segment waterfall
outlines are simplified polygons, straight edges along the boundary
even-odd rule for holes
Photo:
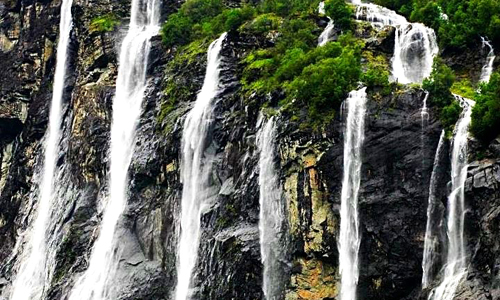
[[[459,96],[455,96],[463,108],[462,114],[456,126],[454,134],[451,161],[451,192],[448,197],[447,210],[447,243],[448,248],[443,278],[442,283],[429,294],[429,300],[452,300],[458,286],[467,273],[466,261],[467,257],[464,238],[464,224],[465,214],[464,187],[468,169],[467,158],[468,130],[471,120],[473,101]]]
[[[175,292],[175,300],[185,300],[190,299],[189,291],[193,270],[196,264],[200,238],[200,220],[202,213],[210,204],[210,189],[209,178],[211,174],[212,161],[205,152],[208,145],[213,121],[214,99],[220,91],[219,80],[221,59],[220,52],[227,33],[225,33],[211,44],[208,51],[208,59],[206,73],[202,89],[199,93],[193,108],[188,114],[184,123],[182,142],[181,178],[183,183],[181,221],[181,231],[178,249],[177,278],[177,284]]]
[[[326,14],[325,7],[325,3],[323,0],[321,3],[320,1],[318,8],[318,12],[320,15],[324,15]]]
[[[429,119],[429,115],[427,105],[428,98],[429,96],[429,92],[425,91],[424,92],[425,94],[421,111],[421,140],[422,162],[422,174],[426,169],[426,146],[425,148],[426,142],[426,128],[428,124]]]
[[[489,51],[487,55],[487,59],[485,65],[483,66],[480,78],[480,82],[485,82],[485,83],[489,82],[491,75],[493,71],[493,64],[496,57],[495,58],[494,50],[491,44],[488,40],[483,37],[481,37],[482,41],[482,44],[483,50],[486,46],[489,50]]]
[[[70,41],[70,34],[72,27],[72,17],[71,12],[72,0],[62,0],[59,29],[59,39],[57,49],[57,59],[47,133],[44,140],[44,156],[43,171],[38,198],[38,206],[36,212],[36,216],[32,225],[25,251],[22,256],[18,273],[13,285],[11,300],[24,300],[41,299],[45,291],[45,285],[51,281],[51,271],[47,269],[48,256],[52,251],[47,246],[47,229],[50,218],[50,212],[53,205],[56,164],[59,153],[59,145],[61,137],[62,109],[62,104],[66,77],[68,49]]]
[[[393,76],[401,83],[405,84],[415,82],[419,83],[431,74],[434,56],[439,52],[436,35],[433,30],[419,23],[411,23],[409,24],[400,26],[396,29],[395,48],[392,65],[393,71]]]
[[[324,46],[329,40],[330,35],[334,28],[334,22],[331,18],[327,18],[329,19],[329,21],[326,27],[319,37],[318,40],[318,46]]]
[[[135,131],[141,112],[141,106],[146,86],[146,72],[150,47],[150,39],[159,32],[159,0],[148,0],[144,2],[140,0],[133,0],[131,4],[131,17],[128,32],[121,46],[116,92],[113,103],[113,117],[111,131],[111,138],[109,188],[109,194],[107,202],[104,206],[104,210],[99,235],[94,245],[87,270],[78,280],[71,294],[70,299],[75,300],[90,300],[111,299],[110,291],[113,287],[109,283],[117,266],[119,253],[115,252],[117,244],[114,239],[115,230],[119,219],[125,209],[127,200],[128,171],[134,149]]]
[[[352,1],[357,5],[356,12],[356,19],[370,22],[377,28],[382,28],[385,26],[394,26],[396,30],[394,53],[392,60],[392,75],[394,79],[401,83],[406,84],[415,82],[420,83],[425,78],[429,76],[432,70],[433,60],[438,51],[437,39],[434,30],[419,23],[409,23],[404,17],[389,9],[373,4],[362,4],[358,1]]]
[[[329,40],[329,38],[334,28],[334,21],[329,17],[328,16],[329,21],[326,27],[319,37],[318,40],[318,46],[320,47],[325,45]],[[318,7],[318,13],[321,15],[325,15],[326,11],[325,10],[325,3],[321,1]]]
[[[259,224],[260,238],[261,257],[264,269],[263,278],[263,289],[266,300],[278,300],[283,292],[280,279],[283,274],[280,269],[280,265],[284,260],[284,249],[286,246],[281,243],[281,237],[284,233],[285,211],[285,205],[282,199],[282,194],[279,182],[278,174],[273,163],[276,157],[275,149],[276,133],[275,121],[273,117],[264,123],[262,114],[259,121],[261,128],[257,135],[258,148],[260,153],[259,166],[260,206]]]
[[[429,96],[429,92],[425,91],[425,96],[423,101],[423,105],[421,111],[421,115],[422,131],[424,131],[425,127],[426,127],[429,120],[429,115],[428,110],[427,103]]]
[[[344,171],[342,185],[340,219],[341,217],[340,231],[340,235],[338,243],[339,253],[339,267],[341,278],[340,300],[356,300],[356,291],[359,273],[358,264],[358,254],[361,240],[358,216],[358,194],[360,185],[361,173],[361,150],[364,139],[364,130],[367,96],[365,87],[363,89],[351,92],[347,100],[347,113],[346,128],[344,138]]]
[[[423,289],[427,288],[434,278],[433,277],[433,269],[437,255],[436,250],[439,240],[439,234],[438,229],[440,220],[437,219],[436,214],[436,199],[437,179],[440,163],[440,159],[445,143],[445,131],[443,130],[441,134],[435,155],[429,187],[426,230],[424,242],[424,249],[422,265],[423,272],[422,281],[422,287]]]

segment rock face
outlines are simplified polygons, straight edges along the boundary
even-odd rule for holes
[[[429,123],[423,128],[420,114],[424,95],[423,90],[408,87],[397,89],[387,96],[376,90],[369,91],[360,196],[360,218],[362,237],[358,294],[360,300],[425,298],[427,292],[420,293],[421,269],[430,174],[441,130],[436,110],[431,105]],[[65,299],[80,274],[86,269],[92,245],[96,238],[107,191],[109,133],[117,68],[117,51],[128,16],[130,1],[75,0],[69,72],[64,101],[63,136],[58,164],[57,205],[54,209],[55,221],[48,230],[56,236],[54,275],[47,287],[47,299]],[[158,37],[153,39],[148,74],[148,86],[137,131],[137,140],[130,170],[129,205],[119,224],[117,234],[120,241],[121,259],[113,284],[117,299],[171,299],[176,282],[177,245],[182,188],[179,154],[184,117],[192,106],[203,81],[206,53],[200,50],[194,62],[178,69],[167,67],[176,54],[174,49],[165,49]],[[258,154],[256,143],[257,119],[264,102],[276,106],[282,96],[277,92],[264,97],[244,97],[240,84],[241,58],[261,41],[230,32],[223,46],[222,93],[217,97],[213,133],[205,154],[215,157],[212,176],[213,204],[202,216],[202,237],[194,281],[194,299],[262,299],[262,267],[260,254],[258,220],[259,215]],[[41,165],[42,141],[46,129],[54,68],[60,1],[19,1],[0,3],[0,65],[10,76],[0,76],[0,275],[0,299],[7,298],[17,271],[19,254],[25,244],[22,236],[34,217],[37,205],[29,196],[36,193],[37,171]],[[288,209],[289,259],[283,263],[286,280],[286,299],[336,299],[339,294],[338,254],[337,245],[342,174],[344,117],[341,113],[319,132],[305,129],[285,114],[278,117],[278,134],[280,178]],[[500,247],[497,230],[500,220],[500,145],[494,142],[487,150],[473,146],[466,196],[468,208],[467,227],[470,272],[455,299],[499,299]],[[383,34],[372,37],[368,29],[357,33],[366,39],[368,48],[390,55],[394,41],[394,31],[387,27]],[[113,11],[123,21],[119,27],[103,36],[88,31],[92,18]],[[169,100],[169,84],[172,80],[190,88],[164,117],[161,111]],[[445,208],[449,177],[449,150],[443,156],[438,195]],[[165,3],[162,10],[164,16],[178,8],[182,1]],[[479,153],[486,153],[487,159],[475,161]]]

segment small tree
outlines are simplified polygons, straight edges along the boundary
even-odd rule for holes
[[[325,3],[325,9],[326,15],[333,19],[334,23],[339,26],[343,30],[351,30],[353,26],[353,18],[354,10],[347,4],[345,0],[327,0]]]

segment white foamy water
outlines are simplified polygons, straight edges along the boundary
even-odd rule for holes
[[[325,9],[325,2],[323,1],[319,3],[318,9],[318,13],[324,15],[326,14]]]
[[[211,192],[208,180],[211,171],[212,159],[207,159],[205,153],[213,119],[214,100],[220,91],[219,84],[222,45],[226,37],[226,32],[211,44],[208,51],[208,57],[207,68],[204,83],[193,108],[188,114],[184,123],[181,152],[182,156],[181,176],[183,184],[181,220],[181,232],[179,240],[177,270],[177,285],[175,291],[175,300],[185,300],[190,299],[190,287],[193,271],[197,261],[200,238],[200,219],[204,209],[209,205]]]
[[[437,176],[440,164],[440,160],[445,144],[445,133],[443,129],[441,134],[435,155],[429,187],[426,230],[424,242],[424,249],[422,265],[423,272],[422,279],[422,287],[423,289],[427,288],[434,278],[432,270],[435,264],[436,259],[439,255],[437,248],[439,241],[439,231],[438,231],[440,220],[435,218],[434,216],[436,212],[436,191],[438,187],[437,184]]]
[[[464,234],[465,209],[464,188],[467,175],[468,164],[467,160],[468,152],[468,131],[471,120],[472,109],[474,105],[474,101],[454,95],[463,108],[462,114],[456,126],[454,134],[451,161],[451,192],[448,197],[447,210],[447,243],[448,249],[445,263],[445,267],[442,281],[439,286],[434,289],[429,296],[429,300],[451,300],[453,299],[458,286],[467,273],[467,254],[465,245]]]
[[[113,117],[111,131],[110,172],[109,178],[110,182],[108,201],[104,205],[104,210],[98,238],[95,242],[91,254],[88,268],[75,284],[70,296],[69,300],[95,300],[112,299],[113,284],[110,284],[118,263],[115,251],[117,246],[114,236],[117,223],[127,204],[128,171],[134,149],[135,133],[141,112],[141,106],[146,86],[146,72],[150,47],[150,39],[159,32],[159,0],[133,0],[131,4],[131,17],[128,32],[122,44],[119,60],[118,76],[116,86],[116,94],[113,101]]]
[[[424,128],[427,124],[429,120],[429,115],[428,110],[427,103],[429,96],[429,92],[425,91],[425,96],[423,101],[423,105],[421,111],[421,118],[422,128]]]
[[[347,111],[347,116],[345,133],[344,138],[344,171],[342,185],[340,220],[341,221],[338,245],[339,251],[339,267],[341,278],[340,300],[355,300],[359,274],[358,255],[361,239],[358,214],[358,200],[361,177],[361,170],[362,162],[361,158],[364,139],[364,129],[367,97],[366,88],[356,91],[352,91],[346,101]]]
[[[488,49],[488,52],[485,65],[483,66],[480,78],[480,82],[489,82],[491,75],[493,71],[493,67],[494,61],[496,57],[494,53],[494,50],[491,44],[488,40],[483,37],[481,37],[482,41],[482,47]]]
[[[399,82],[404,84],[413,83],[420,83],[425,78],[429,76],[432,70],[433,59],[437,54],[439,50],[436,36],[434,30],[419,23],[409,23],[404,17],[389,9],[373,4],[364,4],[359,1],[352,1],[357,5],[356,12],[356,19],[370,22],[377,28],[382,28],[385,26],[394,26],[396,29],[394,55],[392,59],[392,76]]]
[[[66,77],[68,48],[70,41],[70,34],[72,26],[72,17],[71,12],[72,0],[62,0],[59,30],[59,39],[57,49],[57,59],[47,133],[44,140],[44,158],[42,178],[39,189],[38,202],[35,219],[28,234],[28,241],[22,255],[19,269],[13,285],[11,300],[35,300],[44,298],[45,288],[51,280],[51,267],[47,263],[54,251],[48,248],[47,240],[48,236],[47,230],[49,225],[51,208],[54,201],[55,170],[59,152],[59,143],[61,139],[62,103]]]
[[[330,37],[331,34],[334,28],[335,27],[334,22],[331,18],[329,18],[329,22],[324,30],[321,34],[318,39],[318,46],[323,46],[329,41]]]
[[[286,245],[281,244],[281,235],[284,234],[285,210],[285,205],[282,199],[282,192],[280,186],[277,170],[275,169],[276,147],[276,126],[274,117],[270,118],[267,122],[263,122],[263,117],[261,114],[259,122],[261,127],[257,135],[257,143],[260,154],[259,167],[260,203],[259,225],[261,257],[264,269],[263,276],[263,291],[266,300],[278,300],[283,292],[280,279],[283,275],[280,266],[284,259],[284,251]]]
[[[321,34],[318,39],[318,46],[320,47],[325,45],[329,40],[331,34],[334,28],[334,21],[329,17],[328,16],[329,21],[323,32]],[[325,10],[325,3],[321,1],[318,7],[318,13],[321,15],[325,15],[326,11]]]

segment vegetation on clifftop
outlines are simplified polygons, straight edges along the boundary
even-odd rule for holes
[[[458,48],[474,45],[479,40],[480,36],[486,36],[493,41],[496,46],[500,46],[500,2],[497,0],[435,0],[428,1],[418,0],[374,0],[375,3],[391,8],[404,15],[414,22],[421,22],[433,28],[437,34],[442,48],[449,46],[451,47]]]
[[[318,24],[318,10],[319,0],[265,0],[254,6],[245,3],[239,8],[226,8],[221,0],[187,0],[178,12],[169,16],[162,29],[163,41],[167,47],[177,49],[178,53],[185,53],[187,48],[201,40],[214,39],[223,32],[231,31],[248,36],[252,36],[261,41],[266,40],[261,46],[247,52],[241,61],[242,65],[241,83],[245,95],[259,94],[263,95],[279,91],[283,96],[280,105],[297,117],[302,115],[303,108],[307,111],[307,120],[302,120],[314,126],[318,125],[332,118],[333,114],[350,91],[358,87],[358,82],[364,81],[368,87],[388,86],[388,70],[380,58],[370,55],[370,63],[365,74],[362,73],[361,59],[364,43],[350,33],[354,26],[352,6],[343,0],[326,0],[325,5],[326,14],[335,20],[336,28],[342,29],[342,33],[337,40],[318,48],[318,37],[323,29]],[[171,110],[175,101],[169,101],[162,111],[162,116]]]
[[[500,72],[495,72],[491,77],[489,83],[482,85],[475,99],[477,103],[473,109],[472,115],[471,132],[484,143],[488,143],[500,134]]]
[[[354,8],[344,0],[325,0],[325,14],[335,20],[336,28],[342,32],[336,39],[322,47],[317,47],[317,39],[323,29],[319,25],[318,5],[321,0],[263,0],[256,5],[243,2],[239,8],[228,8],[222,0],[187,0],[177,12],[169,16],[161,31],[164,44],[175,51],[174,60],[168,64],[167,72],[174,73],[196,63],[205,54],[207,45],[223,32],[234,32],[259,41],[241,57],[241,85],[245,96],[275,93],[281,97],[280,105],[282,109],[292,113],[292,118],[314,127],[329,121],[349,92],[357,87],[360,82],[385,94],[392,92],[389,82],[390,67],[386,58],[367,50],[362,42],[351,33],[356,25],[353,16]],[[379,4],[392,8],[405,15],[412,21],[422,22],[434,28],[438,34],[441,46],[460,48],[476,43],[480,35],[488,36],[495,44],[500,45],[500,2],[492,0],[455,1],[385,0],[374,0]],[[430,92],[431,100],[438,109],[443,126],[450,134],[462,110],[452,93],[478,101],[473,116],[472,132],[483,141],[488,141],[498,134],[497,126],[500,115],[498,100],[495,93],[498,83],[497,77],[492,78],[492,82],[482,87],[478,93],[477,88],[467,77],[455,79],[455,73],[438,57],[434,63],[432,75],[423,81],[423,88]],[[166,91],[168,101],[162,104],[160,118],[165,118],[180,101],[187,101],[195,92],[187,91],[191,86],[186,85],[186,80],[177,80],[173,76],[168,80]],[[96,24],[100,26],[109,24],[100,19]]]

